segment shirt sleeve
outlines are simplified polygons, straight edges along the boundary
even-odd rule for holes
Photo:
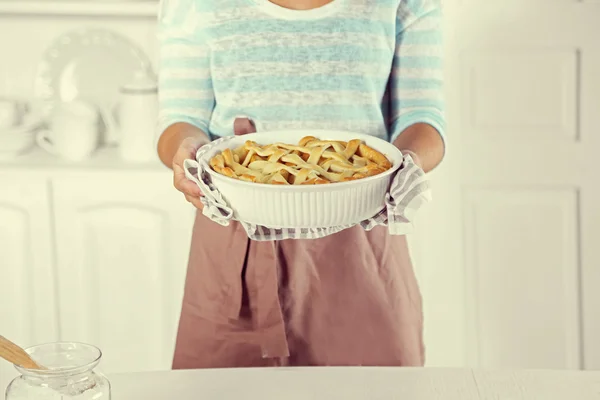
[[[159,100],[158,131],[159,135],[173,123],[184,122],[194,125],[209,135],[209,125],[215,102],[213,87],[210,70],[210,50],[197,26],[199,19],[195,6],[195,0],[161,0],[158,25],[159,59],[159,72],[158,76]]]
[[[434,127],[444,139],[445,122],[444,113],[443,84],[443,72],[442,13],[440,0],[401,0],[397,15],[396,47],[389,88],[390,104],[390,138],[392,142],[408,127],[416,123],[426,123]]]

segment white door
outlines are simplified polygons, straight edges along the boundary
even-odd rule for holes
[[[444,0],[446,15],[448,130],[449,153],[444,168],[433,174],[435,200],[420,223],[415,243],[426,307],[428,354],[430,365],[470,365],[490,367],[600,368],[600,182],[595,161],[600,147],[600,3],[596,1],[553,1],[513,0],[493,1]]]
[[[111,373],[170,369],[177,323],[179,315],[193,218],[192,208],[171,187],[168,173],[143,173],[136,174],[101,173],[69,178],[56,178],[53,183],[56,226],[57,268],[58,273],[61,335],[63,340],[82,341],[95,344],[103,350],[102,370]]]
[[[50,204],[46,180],[30,176],[6,175],[0,175],[0,334],[25,347],[57,340],[58,336],[56,317],[55,291],[53,269],[53,257],[49,206]],[[4,382],[17,373],[9,363],[0,362],[0,381]]]

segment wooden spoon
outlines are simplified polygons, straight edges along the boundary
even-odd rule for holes
[[[0,357],[18,366],[28,369],[47,370],[47,368],[39,364],[31,358],[31,356],[25,352],[22,348],[0,335]]]

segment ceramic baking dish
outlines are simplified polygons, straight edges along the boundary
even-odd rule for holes
[[[385,207],[385,199],[392,177],[402,164],[402,154],[395,146],[381,139],[367,135],[341,131],[311,130],[296,130],[292,131],[276,131],[255,133],[236,137],[224,142],[211,144],[201,150],[197,161],[210,176],[212,182],[232,209],[236,220],[272,228],[319,228],[354,224],[374,216]],[[322,140],[331,140],[348,141],[354,139],[359,139],[386,156],[393,164],[392,168],[381,174],[359,180],[321,185],[276,185],[247,182],[227,177],[217,173],[210,168],[209,161],[216,154],[227,148],[235,148],[250,140],[262,145],[279,142],[293,144],[306,136],[313,136]]]

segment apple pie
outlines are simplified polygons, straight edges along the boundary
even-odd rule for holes
[[[321,140],[310,135],[301,139],[297,145],[278,143],[267,145],[260,145],[253,141],[246,141],[244,145],[234,149],[227,149],[215,155],[210,161],[210,167],[219,174],[243,181],[259,183],[285,185],[303,185],[326,184],[356,180],[383,173],[393,166],[386,156],[357,139],[346,142]]]

